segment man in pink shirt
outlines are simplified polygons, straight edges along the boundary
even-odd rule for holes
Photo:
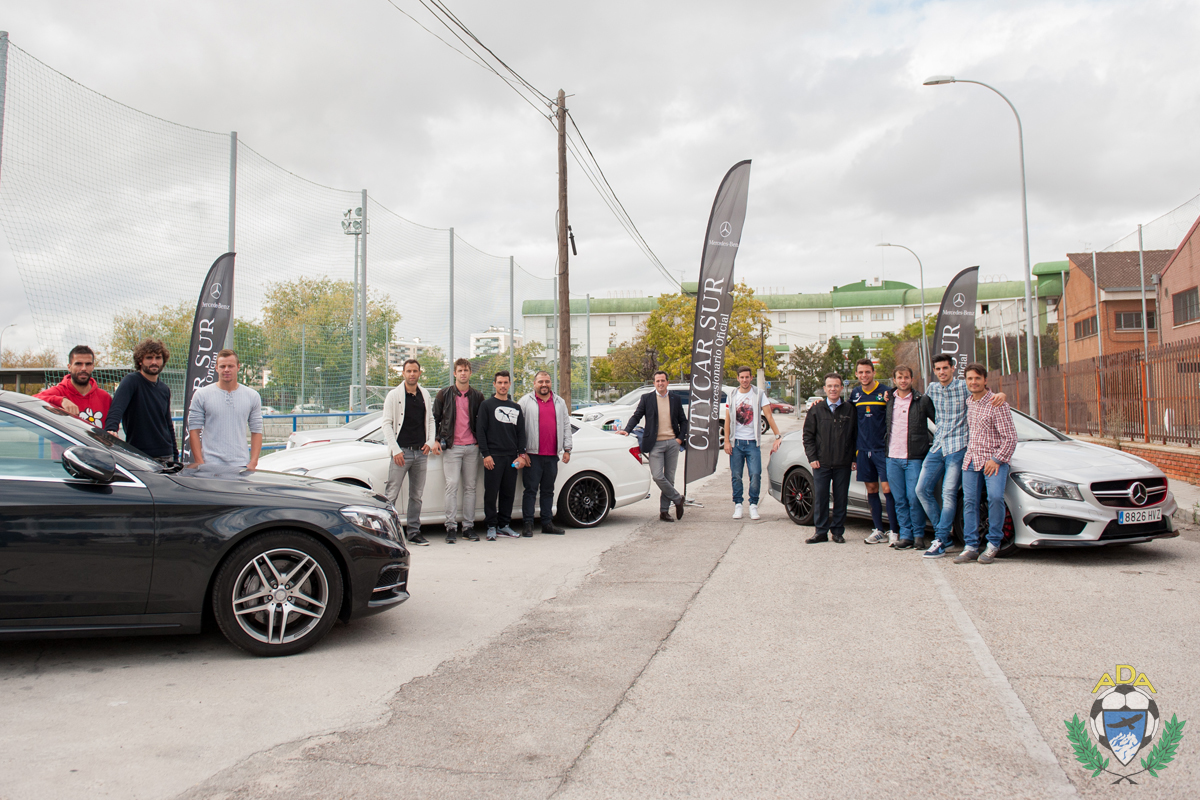
[[[923,550],[926,515],[917,495],[917,486],[924,459],[930,448],[931,436],[928,424],[934,417],[934,410],[931,400],[911,388],[912,372],[910,367],[900,364],[893,369],[893,383],[895,388],[887,402],[885,410],[885,443],[887,480],[894,500],[897,519],[891,522],[898,533],[898,540],[893,546],[899,550],[915,548]]]
[[[569,411],[564,400],[552,392],[550,374],[540,370],[534,377],[534,392],[526,395],[519,402],[525,423],[526,451],[523,475],[524,488],[522,509],[523,527],[522,537],[533,536],[535,504],[540,494],[542,534],[564,534],[564,530],[553,524],[553,499],[560,451],[564,463],[569,463],[572,446],[572,433]]]
[[[462,531],[469,541],[479,541],[479,536],[474,530],[478,469],[480,461],[478,444],[474,435],[474,422],[484,398],[481,392],[469,385],[472,370],[470,362],[463,357],[454,362],[454,383],[438,392],[434,401],[435,426],[443,457],[446,542],[452,544],[456,542],[457,533]],[[463,500],[461,522],[457,521],[458,503],[460,486]]]

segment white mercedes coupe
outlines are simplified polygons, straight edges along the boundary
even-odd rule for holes
[[[613,508],[625,506],[644,499],[650,490],[651,478],[634,440],[587,425],[572,423],[573,449],[569,464],[560,463],[555,488],[556,501],[555,512],[561,521],[574,527],[584,528],[599,525]],[[324,479],[365,487],[383,496],[387,477],[389,453],[381,428],[377,424],[353,440],[297,447],[263,456],[257,469]],[[441,526],[444,522],[444,481],[441,455],[430,455],[421,514],[421,526]],[[483,521],[483,468],[481,457],[478,472],[476,521]],[[397,502],[397,509],[404,518],[407,502],[406,483]],[[521,518],[521,483],[519,479],[513,519]]]

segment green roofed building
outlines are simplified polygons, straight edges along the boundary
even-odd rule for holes
[[[825,345],[830,338],[837,338],[844,349],[855,334],[861,338],[869,351],[877,347],[885,334],[897,332],[921,316],[921,290],[904,282],[874,279],[832,287],[829,292],[794,294],[755,294],[768,306],[771,325],[767,342],[782,354],[797,346]],[[605,355],[608,349],[636,338],[640,326],[657,306],[656,297],[592,298],[590,308],[591,350],[593,356]],[[990,280],[985,275],[978,289],[977,319],[980,330],[986,327],[997,336],[1002,326],[1010,335],[1025,328],[1024,281]],[[1036,297],[1040,329],[1056,321],[1055,312],[1062,293],[1062,273],[1057,262],[1044,262],[1033,268]],[[555,342],[554,300],[524,300],[522,310],[526,341],[542,341],[552,358]],[[572,343],[582,348],[587,338],[586,302],[571,300]],[[936,315],[945,287],[925,288],[925,314]],[[683,292],[695,293],[698,284],[689,281],[682,284]]]

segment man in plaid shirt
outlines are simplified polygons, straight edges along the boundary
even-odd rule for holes
[[[985,564],[993,563],[998,553],[1002,539],[1005,514],[1004,492],[1010,467],[1009,462],[1015,450],[1018,438],[1007,402],[997,406],[991,402],[994,395],[986,386],[987,368],[981,364],[971,363],[965,370],[966,384],[971,395],[966,404],[970,437],[963,464],[964,524],[965,550],[955,559],[955,563],[967,563],[974,561]],[[988,531],[986,552],[979,554],[979,527],[978,518],[981,490],[986,484]]]
[[[962,467],[968,444],[967,399],[970,395],[966,382],[955,378],[954,357],[944,352],[933,357],[933,368],[937,380],[927,386],[927,396],[932,400],[935,411],[936,432],[928,454],[925,459],[917,486],[917,494],[929,520],[934,524],[936,538],[923,555],[927,558],[942,558],[952,542],[952,527],[957,509],[957,495],[963,472]],[[990,402],[994,405],[1003,404],[1007,396],[999,392]],[[937,484],[942,481],[941,497],[937,498]]]

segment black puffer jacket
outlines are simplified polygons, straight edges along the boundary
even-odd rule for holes
[[[805,451],[809,462],[819,462],[821,467],[848,467],[855,462],[857,437],[857,408],[844,400],[831,412],[827,401],[822,400],[807,412],[802,434]]]
[[[935,412],[933,404],[929,397],[912,390],[912,401],[908,417],[908,459],[923,459],[928,453],[932,440],[932,433],[929,429],[928,422],[935,421]],[[892,433],[893,406],[896,394],[892,392],[887,403],[885,413],[886,434],[885,439],[885,451],[890,451],[890,444]]]

